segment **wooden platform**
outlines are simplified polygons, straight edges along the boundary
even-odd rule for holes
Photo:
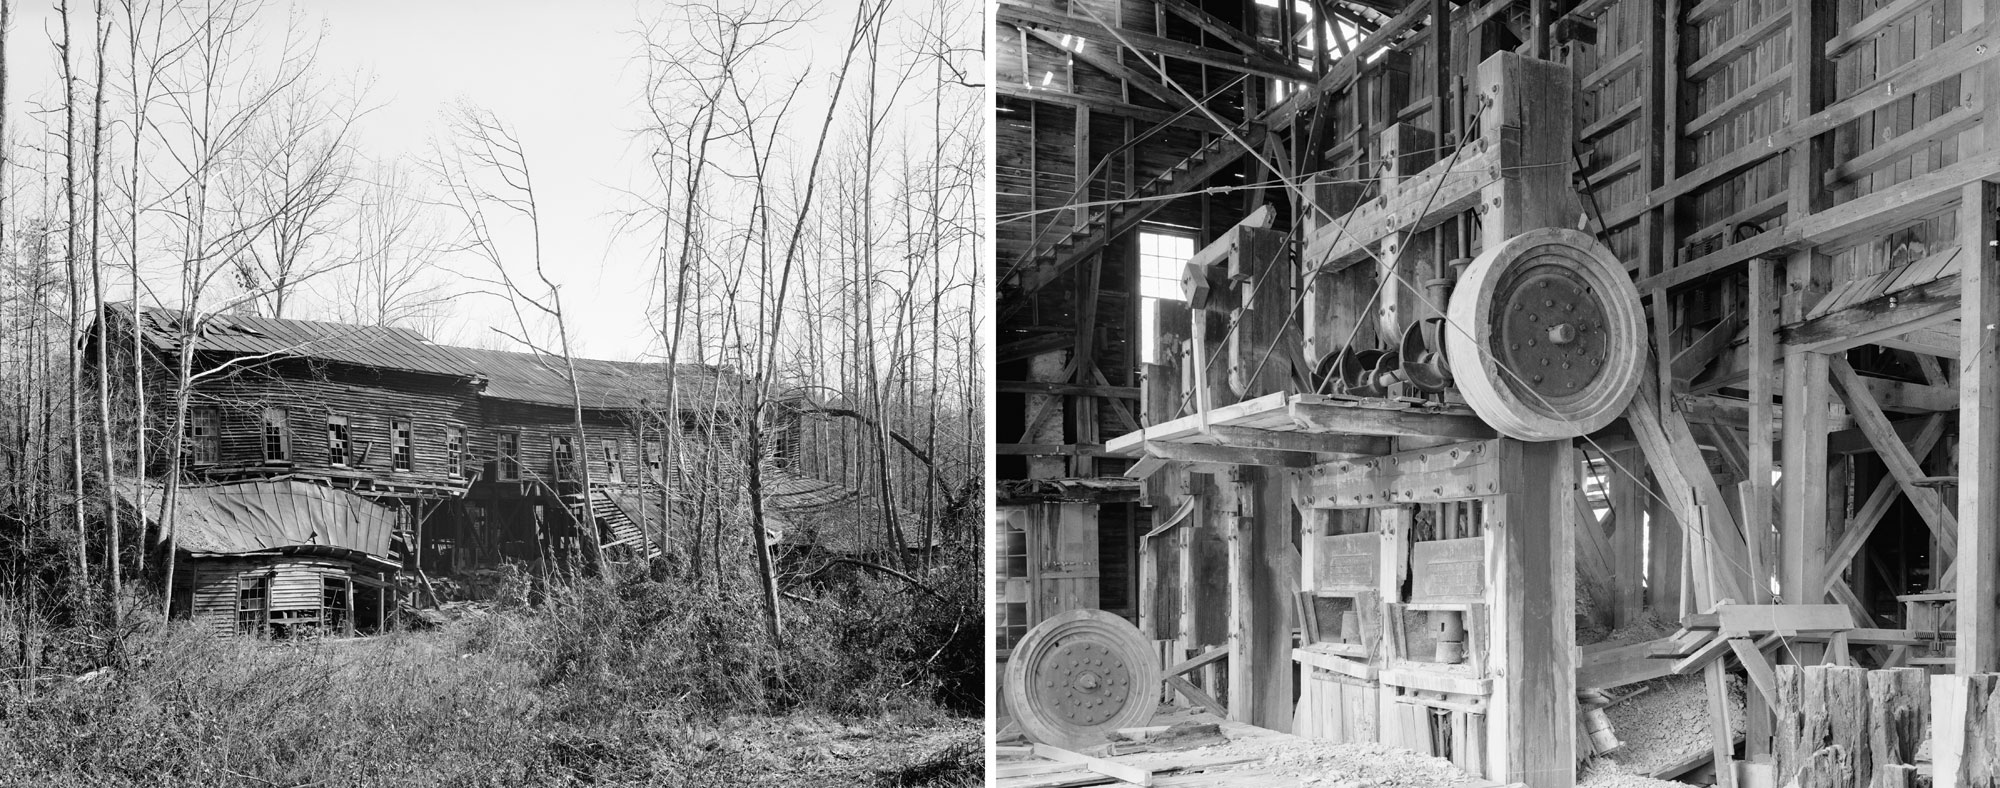
[[[1496,433],[1463,405],[1431,405],[1391,399],[1359,399],[1280,392],[1182,417],[1113,438],[1105,444],[1107,455],[1136,457],[1173,453],[1148,450],[1148,445],[1214,446],[1251,452],[1274,452],[1251,464],[1284,465],[1310,461],[1315,454],[1374,456],[1389,453],[1387,437],[1420,437],[1480,439],[1496,437]],[[1257,455],[1216,455],[1215,462],[1243,462]],[[1202,459],[1197,453],[1161,459]]]
[[[1325,784],[1309,775],[1301,777],[1298,763],[1282,763],[1287,745],[1308,745],[1307,739],[1243,723],[1223,720],[1207,712],[1178,710],[1155,717],[1152,726],[1168,726],[1184,722],[1215,723],[1230,741],[1228,746],[1203,747],[1184,751],[1134,753],[1104,759],[1153,772],[1153,785],[1171,788],[1300,788]],[[1081,767],[1054,770],[1064,764],[1034,756],[1012,756],[1002,753],[992,783],[999,788],[1058,788],[1066,786],[1131,785]],[[1496,788],[1502,784],[1471,777],[1453,788]]]

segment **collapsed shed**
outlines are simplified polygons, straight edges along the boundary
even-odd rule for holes
[[[190,618],[198,628],[214,634],[259,633],[297,635],[315,632],[347,634],[378,631],[395,603],[394,573],[403,565],[391,544],[399,523],[398,512],[349,491],[293,480],[182,487],[173,495],[173,542],[179,563],[171,593],[171,614]],[[167,490],[161,484],[128,485],[117,490],[121,503],[144,513],[150,527],[159,528]]]

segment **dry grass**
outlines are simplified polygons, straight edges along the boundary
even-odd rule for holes
[[[378,786],[739,785],[979,785],[979,722],[931,707],[921,686],[891,664],[869,676],[860,663],[811,652],[788,656],[787,663],[815,663],[808,675],[779,670],[769,654],[760,654],[733,604],[693,604],[658,584],[639,583],[552,602],[543,608],[495,612],[425,632],[402,632],[356,640],[291,643],[202,637],[182,625],[148,625],[128,639],[129,666],[118,674],[82,682],[70,678],[10,683],[0,694],[0,786]],[[824,639],[840,634],[807,626],[806,636]]]

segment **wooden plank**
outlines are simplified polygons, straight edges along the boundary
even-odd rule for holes
[[[1833,353],[1866,344],[1875,344],[1884,338],[1896,336],[1958,318],[1960,283],[1958,275],[1950,275],[1896,292],[1876,297],[1782,329],[1783,340],[1787,350],[1805,350],[1824,353]]]
[[[1714,561],[1719,588],[1696,588],[1697,607],[1705,607],[1715,600],[1706,597],[1711,589],[1721,595],[1717,598],[1747,599],[1748,549],[1723,503],[1724,499],[1681,413],[1665,409],[1659,399],[1656,378],[1649,367],[1625,415],[1677,521],[1688,534],[1687,543],[1703,547],[1688,556],[1697,567]]]
[[[1286,80],[1312,81],[1313,75],[1298,66],[1272,60],[1264,56],[1229,52],[1120,29],[1116,34],[1090,19],[1012,2],[1000,2],[996,9],[997,21],[1019,28],[1038,28],[1083,37],[1111,47],[1120,46],[1120,38],[1146,52],[1165,55],[1219,68]]]
[[[1152,771],[1109,759],[1094,757],[1044,744],[1037,743],[1033,747],[1035,755],[1055,761],[1083,766],[1089,770],[1128,783],[1144,786],[1153,786],[1154,776]]]
[[[1399,232],[1421,232],[1474,205],[1483,189],[1501,180],[1497,154],[1490,148],[1479,151],[1465,151],[1454,157],[1448,156],[1424,170],[1399,182],[1395,193],[1364,203],[1346,215],[1327,222],[1310,236],[1299,267],[1324,274],[1338,272],[1371,256],[1367,248]]]
[[[1957,670],[1964,674],[2000,672],[2000,601],[2000,556],[2000,536],[1991,525],[2000,518],[2000,449],[2000,277],[1994,244],[2000,240],[1995,230],[1995,211],[2000,205],[1994,185],[1981,182],[1965,188],[1959,224],[1963,245],[1978,252],[1961,266],[1962,359],[1959,365],[1959,451],[1958,532],[1954,535],[1962,549],[1956,562],[1958,599],[1987,600],[1988,604],[1957,604]],[[1996,132],[1989,116],[1988,145],[1996,145]],[[2000,80],[2000,75],[1987,73],[1987,81]]]
[[[1413,502],[1462,499],[1496,494],[1500,491],[1499,446],[1498,441],[1479,441],[1413,450],[1364,460],[1345,460],[1318,464],[1308,471],[1297,473],[1312,505],[1324,508],[1366,508]]]
[[[1162,441],[1147,441],[1145,451],[1150,456],[1165,460],[1201,463],[1287,467],[1307,467],[1313,464],[1314,455],[1302,452],[1261,449],[1253,449],[1213,445],[1178,443]]]
[[[1495,438],[1496,432],[1474,415],[1357,406],[1319,395],[1304,394],[1294,398],[1290,407],[1292,417],[1301,430],[1354,435],[1472,439]]]
[[[1190,701],[1195,703],[1216,716],[1227,718],[1228,710],[1212,696],[1179,675],[1170,675],[1165,677],[1164,682],[1168,687],[1178,692]]]
[[[1947,557],[1956,555],[1959,528],[1954,515],[1945,507],[1937,490],[1917,484],[1925,475],[1873,398],[1870,392],[1844,357],[1829,357],[1830,370],[1840,385],[1856,424],[1876,447],[1878,455],[1901,486],[1905,496],[1919,512],[1931,529],[1940,550]]]
[[[1802,604],[1756,605],[1724,604],[1716,608],[1720,637],[1736,637],[1765,634],[1774,632],[1788,634],[1802,632],[1844,630],[1856,625],[1845,606],[1834,604]]]
[[[1268,429],[1210,424],[1201,434],[1212,440],[1215,445],[1254,449],[1267,449],[1359,458],[1390,453],[1390,443],[1386,438],[1322,433],[1288,432]]]
[[[1228,657],[1229,651],[1226,647],[1217,647],[1206,650],[1203,654],[1177,663],[1167,668],[1163,673],[1167,676],[1178,676],[1206,665],[1219,661]]]

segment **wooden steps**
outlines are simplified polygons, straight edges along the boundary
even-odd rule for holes
[[[594,490],[590,496],[591,514],[595,519],[604,537],[602,548],[606,550],[620,549],[640,554],[649,559],[660,555],[659,549],[648,541],[640,527],[625,510],[601,490]],[[579,506],[582,497],[578,494],[567,494],[562,497],[578,520],[582,520],[582,512]]]
[[[1125,200],[1090,213],[1086,220],[1052,245],[1036,251],[1021,275],[1021,288],[1029,293],[1047,284],[1105,246],[1110,240],[1130,231],[1170,202],[1167,197],[1191,193],[1247,154],[1247,149],[1236,141],[1239,136],[1253,146],[1260,144],[1266,132],[1261,125],[1248,124],[1238,127],[1229,134],[1217,135],[1202,147],[1134,190]]]

